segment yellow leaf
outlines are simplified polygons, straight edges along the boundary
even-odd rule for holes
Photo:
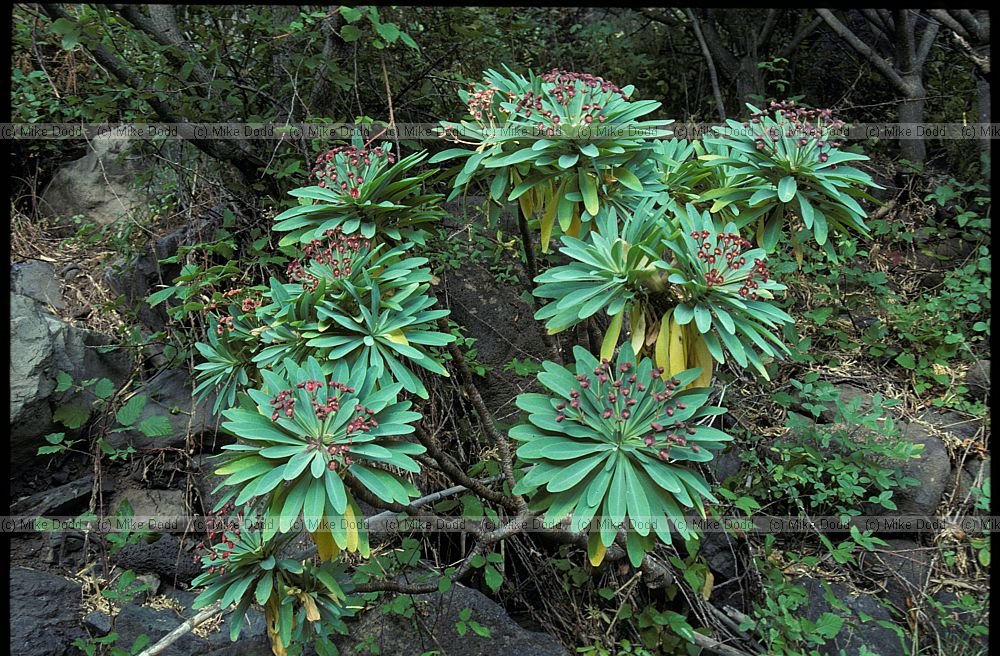
[[[286,648],[282,645],[280,638],[280,632],[278,627],[279,611],[279,604],[276,595],[272,594],[265,606],[265,619],[266,631],[271,643],[272,651],[275,656],[285,656],[286,652]]]
[[[646,321],[644,309],[637,308],[632,312],[637,316],[637,320],[633,321],[634,325],[631,334],[631,343],[633,350],[637,357],[641,350],[645,341]]]
[[[588,557],[592,566],[597,567],[603,562],[606,554],[606,549],[601,540],[599,531],[595,531],[590,534],[588,549]]]
[[[307,593],[303,592],[298,595],[299,599],[306,611],[306,617],[307,621],[314,622],[318,621],[322,618],[314,599]]]
[[[698,378],[693,382],[693,386],[698,387],[706,387],[711,386],[714,361],[709,351],[703,335],[697,334],[692,338],[691,350],[693,362],[691,366],[703,369]]]
[[[803,252],[800,244],[796,236],[796,231],[790,231],[791,241],[792,242],[794,255],[797,263],[797,268],[801,270],[804,261]]]
[[[330,561],[334,559],[339,552],[339,548],[336,544],[330,531],[326,530],[319,530],[315,532],[310,532],[310,536],[317,547],[317,551],[322,561]]]
[[[523,193],[518,199],[522,214],[526,220],[530,220],[532,216],[532,210],[533,210],[529,193]]]
[[[558,192],[553,197],[548,200],[540,226],[541,235],[540,237],[542,253],[548,253],[548,247],[557,213],[558,199],[562,194],[562,186],[560,186]]]
[[[708,601],[714,586],[714,576],[710,570],[706,570],[706,576],[704,586],[702,587],[701,594],[704,600]]]
[[[668,374],[672,377],[686,368],[686,348],[684,336],[684,332],[681,326],[677,323],[675,318],[671,317],[670,322],[669,359],[669,370]]]
[[[566,231],[566,234],[571,237],[578,238],[580,232],[581,226],[579,204],[575,203],[574,202],[572,219],[570,224]]]
[[[624,307],[612,320],[603,340],[600,353],[601,359],[610,361],[613,355],[620,336],[624,314]]]
[[[346,545],[346,551],[358,551],[359,539],[355,516],[352,506],[353,505],[350,501],[345,509],[344,516],[347,528]]]
[[[663,315],[660,324],[659,333],[654,351],[654,358],[657,368],[662,369],[664,378],[667,374],[669,369],[669,355],[670,325],[672,318],[673,307]]]
[[[384,334],[383,337],[388,340],[394,343],[399,344],[410,346],[403,330],[397,329]]]

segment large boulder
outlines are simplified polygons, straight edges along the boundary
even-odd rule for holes
[[[53,410],[70,397],[66,394],[55,394],[58,371],[65,371],[76,381],[95,378],[108,378],[118,386],[125,381],[131,370],[131,360],[128,354],[118,351],[102,353],[97,348],[112,343],[111,338],[96,332],[71,326],[48,312],[42,305],[28,297],[11,292],[10,385],[10,450],[12,463],[21,464],[31,461],[46,434],[60,429],[52,421]]]
[[[930,517],[935,516],[951,474],[951,463],[948,451],[943,441],[934,435],[923,424],[912,422],[903,427],[903,434],[907,440],[914,444],[923,445],[923,450],[918,458],[910,459],[899,466],[899,475],[914,478],[919,484],[895,491],[892,497],[898,508],[897,514]]]
[[[131,216],[149,202],[147,196],[132,187],[137,172],[146,167],[141,157],[131,154],[130,141],[105,134],[97,136],[90,142],[87,153],[82,157],[65,165],[57,171],[41,195],[38,209],[41,215],[58,223],[66,221],[76,216],[82,216],[84,221],[102,226],[111,224],[125,216]]]
[[[528,631],[513,621],[503,608],[478,591],[455,583],[447,593],[411,595],[415,611],[422,617],[418,623],[398,614],[385,612],[378,608],[365,612],[356,620],[349,623],[350,635],[339,640],[339,647],[343,656],[357,656],[372,653],[371,646],[377,647],[379,653],[397,656],[419,656],[435,649],[453,656],[568,656],[568,651],[554,638],[548,634]],[[480,637],[466,627],[465,635],[459,635],[456,625],[464,608],[472,611],[468,619],[489,629],[490,637]],[[385,597],[384,602],[389,603],[392,599]]]
[[[910,652],[900,635],[887,624],[891,621],[890,611],[876,598],[870,595],[854,593],[846,584],[838,582],[825,582],[810,578],[801,578],[792,582],[804,586],[809,598],[807,605],[801,610],[805,617],[815,623],[826,613],[832,613],[842,618],[844,622],[834,637],[827,640],[817,651],[824,656],[905,656]],[[831,603],[830,596],[836,601]]]
[[[190,583],[201,571],[200,564],[195,561],[195,553],[186,549],[184,544],[171,533],[164,533],[160,539],[152,543],[141,542],[123,546],[113,558],[114,564],[123,569],[130,569],[140,574],[155,574],[162,580],[173,585]]]
[[[32,260],[11,265],[11,287],[10,291],[30,298],[44,305],[53,307],[62,310],[65,306],[61,291],[60,283],[52,263],[36,260]]]
[[[220,419],[211,413],[216,398],[211,394],[199,403],[195,403],[192,394],[195,384],[186,371],[167,369],[158,372],[143,384],[141,391],[147,395],[147,401],[138,419],[132,426],[138,426],[155,416],[166,417],[171,427],[169,434],[151,438],[135,427],[108,436],[108,442],[119,449],[129,444],[137,449],[149,448],[160,449],[185,447],[189,433],[195,438],[194,446],[199,450],[212,447],[212,443],[202,444],[203,434],[213,434]]]
[[[179,275],[181,268],[178,264],[161,264],[160,260],[169,258],[176,254],[181,246],[212,240],[215,226],[221,223],[223,208],[217,207],[154,242],[148,250],[129,259],[120,258],[112,263],[104,272],[104,282],[116,293],[124,297],[127,305],[137,310],[136,317],[140,324],[153,331],[161,330],[166,326],[168,319],[165,303],[152,308],[145,299],[164,285],[170,285],[175,277]]]
[[[75,638],[85,637],[86,633],[79,623],[78,605],[81,593],[79,584],[53,574],[21,567],[10,567],[9,618],[10,653],[22,656],[61,656],[81,653],[71,645]]]

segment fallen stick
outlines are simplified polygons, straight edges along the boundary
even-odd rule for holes
[[[139,656],[154,656],[162,652],[169,646],[194,629],[222,612],[218,602],[216,602],[203,610],[174,629],[155,644],[140,652]]]

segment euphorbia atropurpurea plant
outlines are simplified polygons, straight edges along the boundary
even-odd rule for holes
[[[469,119],[457,123],[442,121],[441,135],[446,139],[473,147],[448,149],[431,157],[431,163],[458,157],[468,158],[453,180],[453,197],[475,177],[489,177],[490,207],[498,212],[500,203],[518,200],[524,219],[537,222],[543,252],[556,231],[572,236],[585,235],[593,226],[593,220],[602,206],[625,208],[635,200],[660,189],[650,159],[651,137],[666,133],[665,128],[672,120],[636,120],[658,109],[660,102],[632,99],[633,86],[620,87],[598,76],[555,69],[538,77],[529,71],[528,79],[505,68],[505,72],[485,71],[482,82],[458,93],[468,109]]]
[[[714,361],[725,362],[726,351],[741,366],[753,365],[761,375],[768,377],[762,357],[773,358],[788,350],[773,332],[793,319],[768,300],[785,287],[770,278],[763,249],[751,249],[734,224],[720,225],[708,212],[700,213],[690,204],[684,209],[671,202],[657,208],[653,198],[639,202],[632,212],[619,215],[612,207],[596,219],[601,231],[590,233],[585,240],[564,237],[562,251],[572,262],[552,268],[537,277],[536,297],[553,299],[535,314],[553,332],[560,332],[604,310],[612,318],[601,348],[601,359],[610,359],[624,326],[629,326],[630,344],[635,353],[651,355],[668,376],[696,366],[702,373],[696,384],[709,385]]]
[[[216,293],[206,343],[199,344],[198,395],[217,393],[216,411],[235,440],[222,453],[219,512],[256,521],[211,534],[198,607],[217,602],[242,614],[254,602],[263,607],[275,655],[311,640],[320,654],[336,653],[329,637],[355,607],[346,595],[356,591],[433,592],[439,582],[408,585],[351,580],[340,556],[345,551],[366,559],[371,551],[359,501],[397,511],[413,508],[425,466],[495,507],[501,525],[495,530],[472,528],[477,544],[448,576],[465,576],[495,542],[514,534],[538,514],[578,536],[596,567],[617,541],[636,567],[659,540],[697,537],[681,519],[690,508],[704,515],[713,490],[689,464],[705,462],[731,438],[710,425],[726,409],[710,405],[714,362],[731,361],[767,376],[766,364],[787,350],[776,333],[792,319],[772,302],[784,288],[768,272],[764,248],[753,248],[739,230],[764,215],[764,247],[781,237],[773,222],[788,209],[812,208],[810,227],[818,243],[826,243],[824,227],[864,229],[855,199],[868,179],[841,163],[863,156],[843,153],[832,144],[807,143],[794,152],[781,140],[748,149],[736,136],[706,144],[606,135],[585,139],[554,137],[589,126],[660,127],[665,121],[637,121],[659,107],[596,76],[557,71],[527,78],[506,70],[463,92],[472,120],[445,126],[476,148],[434,157],[468,156],[453,183],[458,191],[475,176],[491,172],[489,205],[518,201],[526,218],[539,221],[544,249],[558,238],[560,262],[537,276],[535,294],[548,302],[535,315],[555,334],[603,312],[611,318],[597,354],[575,345],[568,365],[545,362],[537,380],[547,392],[518,395],[515,405],[527,415],[508,432],[516,451],[495,423],[451,334],[440,332],[448,312],[435,306],[427,260],[418,254],[430,223],[443,215],[440,195],[424,191],[423,152],[395,161],[387,143],[373,149],[358,139],[319,158],[315,184],[292,192],[301,203],[276,217],[274,227],[291,262],[259,287]],[[440,377],[448,375],[439,348],[446,348],[479,420],[499,460],[499,477],[475,481],[462,463],[420,424],[432,396],[413,366]],[[300,532],[312,538],[319,561],[290,550]],[[802,129],[815,117],[785,113],[750,124],[799,120]]]
[[[712,212],[728,211],[739,227],[755,227],[756,242],[768,252],[775,250],[786,228],[797,259],[802,261],[800,232],[810,237],[836,262],[836,251],[829,238],[830,233],[868,232],[864,211],[856,199],[873,199],[865,190],[869,187],[880,188],[868,174],[847,163],[868,160],[863,154],[842,150],[842,144],[832,132],[844,126],[843,122],[833,118],[830,111],[805,108],[792,101],[771,102],[765,111],[747,104],[753,113],[747,121],[727,120],[728,126],[716,128],[721,136],[704,138],[709,152],[701,157],[709,167],[726,166],[736,170],[731,185],[714,191]]]

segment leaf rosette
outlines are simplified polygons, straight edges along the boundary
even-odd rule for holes
[[[799,232],[809,235],[836,262],[836,252],[829,238],[830,233],[848,234],[853,231],[867,236],[866,214],[857,199],[873,199],[865,190],[869,187],[881,188],[864,172],[848,163],[870,159],[862,154],[841,150],[833,132],[844,124],[831,118],[829,110],[809,110],[789,102],[775,103],[765,111],[748,104],[753,116],[743,123],[729,119],[726,127],[715,128],[720,136],[705,138],[706,146],[722,149],[704,157],[708,167],[727,166],[737,169],[738,177],[726,200],[732,208],[745,204],[736,221],[741,228],[756,221],[757,243],[770,253],[775,249],[784,231],[788,230],[797,259],[802,260]]]
[[[425,452],[424,446],[398,439],[415,431],[412,423],[420,418],[420,413],[410,411],[411,403],[397,398],[402,386],[397,383],[377,388],[377,378],[364,366],[350,367],[343,360],[334,364],[332,376],[327,377],[314,357],[310,357],[302,368],[291,360],[284,363],[282,374],[262,369],[263,387],[249,390],[240,406],[225,411],[222,427],[238,438],[238,443],[224,447],[229,453],[225,463],[215,473],[225,477],[218,488],[234,487],[223,499],[241,506],[255,499],[264,499],[265,540],[290,530],[301,516],[324,558],[340,549],[359,550],[366,555],[368,551],[361,511],[343,481],[350,476],[383,501],[405,503],[418,494],[417,488],[396,471],[416,473],[421,469],[411,456]]]
[[[715,502],[707,483],[684,463],[708,461],[732,437],[698,421],[726,411],[708,404],[710,388],[683,388],[698,378],[698,369],[686,370],[666,380],[647,357],[637,361],[630,345],[624,344],[615,363],[601,362],[580,346],[574,347],[575,371],[547,361],[537,379],[549,393],[519,395],[515,404],[528,414],[527,421],[511,429],[510,437],[523,444],[516,450],[519,460],[532,465],[513,491],[529,495],[531,509],[545,511],[545,522],[550,525],[568,518],[571,530],[588,532],[590,562],[599,563],[621,529],[625,529],[628,555],[637,566],[658,537],[670,544],[672,528],[686,538],[692,534],[684,520],[685,510],[694,508],[704,517],[704,501]]]
[[[662,248],[674,255],[670,261],[660,260],[655,265],[668,273],[667,280],[680,299],[672,311],[671,318],[679,326],[693,325],[696,329],[691,336],[700,336],[714,360],[724,363],[726,351],[742,367],[750,365],[767,378],[763,357],[776,358],[789,350],[774,332],[795,320],[771,302],[775,292],[784,290],[785,286],[772,279],[766,267],[766,255],[763,249],[753,248],[739,234],[735,224],[720,225],[709,212],[700,212],[689,203],[685,208],[674,207],[674,213],[681,229],[673,239],[663,239]]]
[[[273,230],[286,233],[278,244],[282,246],[319,240],[328,229],[340,228],[347,234],[358,232],[368,239],[388,237],[396,242],[407,241],[423,244],[428,233],[422,227],[447,215],[439,206],[443,195],[423,192],[424,181],[436,173],[436,168],[417,173],[410,172],[427,158],[425,151],[412,154],[396,162],[391,152],[392,145],[386,142],[372,149],[365,148],[360,137],[355,137],[353,145],[334,150],[322,156],[314,172],[319,179],[319,184],[290,191],[290,195],[313,202],[288,209],[274,218]]]

